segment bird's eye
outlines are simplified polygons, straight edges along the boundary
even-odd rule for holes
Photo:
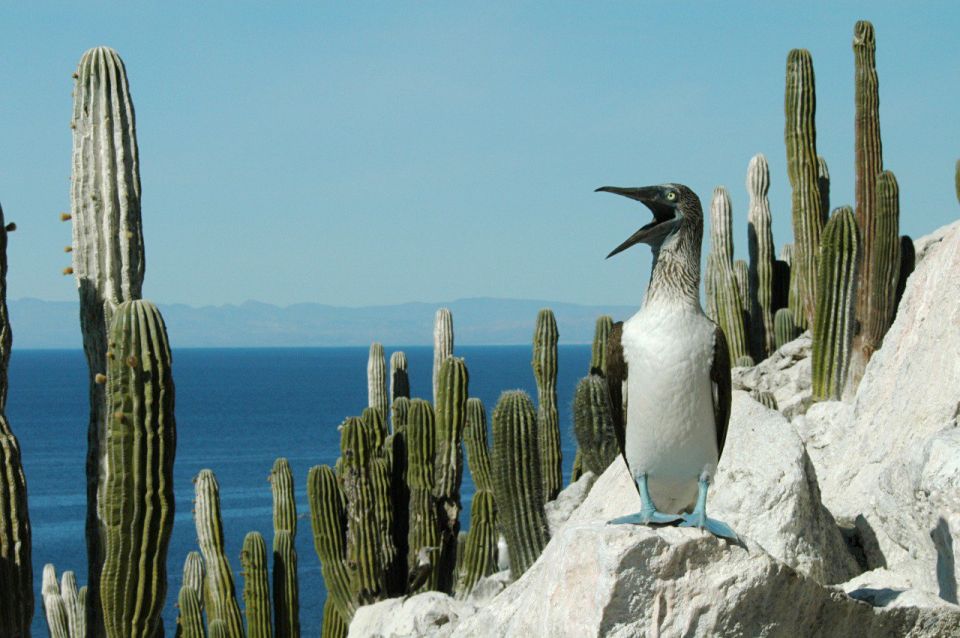
[[[677,193],[673,191],[667,193],[666,198],[670,201],[675,201],[677,198]]]

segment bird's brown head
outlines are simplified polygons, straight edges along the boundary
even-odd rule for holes
[[[698,196],[688,187],[681,184],[670,183],[655,186],[639,187],[618,187],[606,186],[598,188],[595,192],[609,192],[633,199],[642,203],[653,213],[655,219],[643,226],[626,240],[609,253],[608,258],[619,253],[636,244],[643,243],[650,245],[657,251],[672,238],[682,233],[694,233],[698,242],[702,238],[703,218],[702,207]]]

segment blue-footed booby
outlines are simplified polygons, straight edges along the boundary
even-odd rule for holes
[[[707,530],[717,536],[737,540],[730,526],[706,516],[706,496],[722,451],[730,415],[731,391],[729,352],[722,330],[702,312],[699,293],[703,215],[700,200],[692,190],[678,183],[638,188],[602,187],[596,191],[610,192],[642,202],[651,210],[655,218],[612,251],[608,258],[638,243],[650,244],[654,258],[651,277],[641,309],[623,324],[617,324],[608,341],[608,381],[622,452],[641,499],[641,512],[615,519],[609,523],[656,524],[676,523]],[[627,392],[625,420],[622,414],[621,388]]]

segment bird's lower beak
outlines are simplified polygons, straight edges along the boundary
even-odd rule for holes
[[[676,226],[677,221],[672,208],[661,203],[659,197],[661,192],[660,187],[633,187],[629,188],[607,186],[598,188],[595,192],[609,192],[630,198],[639,201],[647,206],[654,215],[654,220],[642,227],[607,255],[607,259],[639,243],[645,243],[653,245],[659,245]]]

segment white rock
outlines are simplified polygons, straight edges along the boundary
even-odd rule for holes
[[[945,236],[957,231],[960,227],[960,219],[948,225],[942,227],[927,235],[914,240],[915,260],[915,265],[920,263],[932,249],[936,248],[943,240]]]
[[[914,607],[929,608],[953,612],[960,611],[960,607],[948,603],[941,598],[923,590],[914,589],[910,580],[901,574],[879,568],[864,573],[845,583],[841,587],[850,597],[867,602],[876,607]]]
[[[753,392],[766,391],[772,393],[777,401],[778,410],[789,418],[804,413],[811,404],[811,353],[812,341],[809,331],[783,346],[769,357],[752,368],[734,368],[731,375],[733,388]]]
[[[586,498],[596,479],[595,475],[591,472],[587,471],[575,482],[563,489],[554,500],[546,503],[544,508],[551,537],[567,521],[572,513]]]
[[[393,598],[358,608],[349,628],[349,636],[357,636],[365,638],[407,638],[413,636],[429,636],[442,637],[449,636],[461,618],[474,614],[477,608],[468,602],[459,601],[442,593],[434,592],[426,592],[409,598],[405,601],[401,598]]]
[[[859,571],[832,516],[821,504],[816,477],[799,437],[782,415],[759,404],[743,392],[734,392],[730,424],[715,483],[708,494],[707,514],[728,523],[742,537],[752,539],[777,559],[822,583],[834,583],[846,581]],[[584,503],[571,517],[569,524],[604,521],[638,511],[640,500],[621,456],[597,481]]]
[[[777,561],[750,540],[741,548],[696,530],[667,527],[654,530],[643,526],[609,526],[602,523],[568,524],[548,546],[539,560],[516,582],[477,613],[453,627],[453,637],[506,636],[541,637],[728,636],[865,636],[878,637],[910,635],[948,636],[960,630],[960,613],[911,609],[877,610],[838,591],[826,588]]]

